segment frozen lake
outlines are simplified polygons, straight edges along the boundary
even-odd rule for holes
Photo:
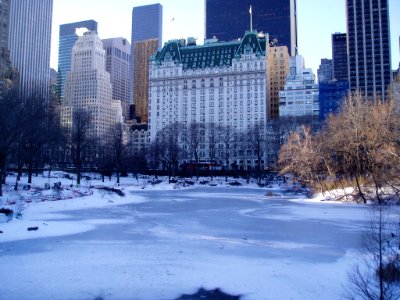
[[[347,272],[356,259],[362,233],[367,217],[367,209],[362,206],[332,203],[316,203],[279,197],[264,197],[266,191],[258,188],[238,187],[195,187],[190,189],[157,191],[149,190],[129,191],[125,198],[139,198],[138,202],[118,205],[118,196],[105,196],[112,205],[87,208],[66,204],[30,212],[28,207],[24,222],[39,226],[38,232],[32,232],[28,239],[20,238],[12,240],[6,226],[0,238],[0,299],[93,299],[100,297],[104,299],[172,300],[183,294],[195,293],[201,286],[209,290],[218,288],[232,295],[241,295],[243,300],[288,299],[339,299]],[[40,235],[40,231],[53,227],[52,235]],[[70,232],[63,232],[67,228],[75,228]]]

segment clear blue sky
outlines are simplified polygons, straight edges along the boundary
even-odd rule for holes
[[[102,39],[114,37],[124,37],[130,40],[131,34],[131,15],[133,7],[157,2],[163,4],[163,38],[164,42],[170,39],[193,37],[197,38],[200,45],[204,38],[204,0],[126,0],[104,1],[82,0],[54,0],[51,66],[57,70],[58,38],[60,24],[92,19],[96,20],[99,24],[99,34]],[[345,0],[297,0],[298,12],[298,38],[299,54],[304,55],[306,66],[312,68],[315,74],[321,58],[331,58],[331,34],[335,32],[346,32]],[[400,0],[389,0],[392,43],[392,68],[397,68],[399,61],[399,47],[400,25]],[[266,28],[263,32],[269,32]]]

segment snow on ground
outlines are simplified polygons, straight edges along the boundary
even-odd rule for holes
[[[123,191],[125,196],[121,197],[114,193],[88,187],[104,185],[100,180],[87,180],[77,191],[91,190],[86,196],[58,201],[37,202],[39,198],[23,205],[22,217],[0,225],[0,299],[94,299],[99,296],[105,299],[172,300],[183,294],[195,293],[201,286],[207,289],[221,288],[225,292],[241,296],[243,300],[288,299],[339,299],[346,279],[346,274],[359,255],[360,240],[367,221],[367,207],[360,205],[310,201],[301,197],[285,195],[280,187],[260,188],[253,184],[237,187],[226,185],[223,179],[216,179],[217,186],[201,185],[186,186],[163,183],[151,185],[146,177],[138,180],[124,177],[119,187],[112,181],[105,184]],[[34,178],[32,189],[60,181],[65,189],[73,181],[58,174],[53,178]],[[12,186],[8,186],[6,198],[11,194]],[[27,227],[36,227],[38,231],[28,231]],[[52,193],[47,190],[38,193]],[[7,180],[13,182],[13,176]]]

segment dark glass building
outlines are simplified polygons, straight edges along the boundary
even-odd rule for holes
[[[333,75],[334,79],[341,81],[348,81],[348,67],[347,44],[347,33],[333,33],[332,36],[332,53]]]
[[[391,66],[389,10],[388,0],[346,0],[348,41],[349,65],[349,82],[351,90],[360,90],[364,92],[375,100],[379,98],[385,99],[386,88],[390,85],[392,76]]]
[[[74,45],[78,38],[77,30],[80,29],[88,31],[92,31],[97,32],[98,25],[96,21],[91,20],[84,21],[60,25],[59,40],[58,65],[58,75],[57,84],[59,89],[58,94],[60,101],[64,96],[64,87],[67,75],[71,70],[71,61],[72,49]]]
[[[276,46],[287,46],[289,49],[289,53],[292,57],[297,54],[297,28],[296,5],[296,0],[205,0],[205,14],[206,18],[205,31],[206,38],[210,39],[214,37],[221,41],[229,41],[241,38],[246,30],[250,30],[250,17],[249,10],[251,4],[252,10],[253,29],[269,34],[271,42],[276,39]]]
[[[319,112],[321,120],[325,120],[329,114],[338,112],[342,103],[343,99],[347,96],[349,89],[348,81],[337,81],[336,80],[332,81],[324,82],[319,84]]]

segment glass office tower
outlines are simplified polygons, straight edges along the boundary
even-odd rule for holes
[[[253,29],[270,34],[270,41],[277,40],[276,46],[287,46],[289,49],[289,54],[294,57],[297,53],[297,29],[296,0],[206,0],[205,14],[206,16],[205,30],[207,40],[215,37],[221,41],[230,41],[236,39],[241,38],[246,30],[250,30],[250,16],[249,12],[250,4],[252,7]]]

